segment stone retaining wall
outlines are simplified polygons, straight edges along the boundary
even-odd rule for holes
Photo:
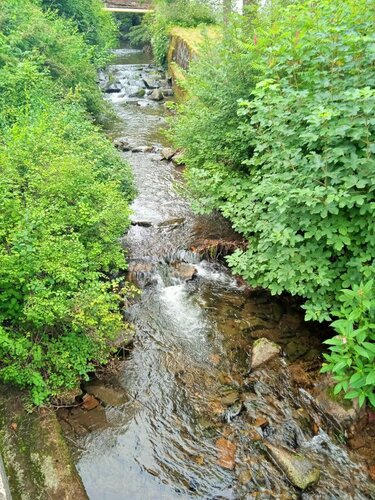
[[[185,74],[189,69],[191,62],[199,56],[202,45],[205,41],[218,39],[220,36],[219,28],[211,26],[206,27],[190,28],[183,28],[177,27],[172,29],[170,33],[170,42],[168,54],[168,68],[169,74],[172,79],[176,97],[179,101],[185,99],[187,95],[187,91],[183,87],[182,83],[185,78]]]

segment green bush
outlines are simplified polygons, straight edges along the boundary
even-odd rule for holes
[[[145,15],[144,19],[141,25],[131,29],[130,34],[131,44],[139,46],[141,42],[145,45],[151,44],[156,61],[160,64],[165,65],[168,50],[170,29],[175,26],[188,27],[195,27],[199,25],[207,25],[217,23],[216,15],[210,6],[202,0],[160,0],[155,3],[155,11]]]
[[[58,13],[76,24],[79,30],[84,36],[87,43],[92,46],[93,57],[93,61],[96,66],[104,66],[107,60],[108,54],[108,50],[113,48],[117,41],[117,26],[114,18],[105,11],[101,0],[42,0],[43,7],[53,10],[57,10]]]
[[[91,50],[72,23],[59,17],[54,13],[44,13],[36,2],[26,1],[9,0],[0,14],[1,46],[0,73],[0,169],[0,379],[30,389],[34,403],[41,404],[46,398],[73,387],[98,364],[107,361],[120,330],[126,330],[131,327],[123,322],[120,309],[131,290],[127,288],[120,289],[115,278],[126,265],[119,241],[129,222],[129,202],[134,194],[129,168],[89,118],[85,107],[89,104],[88,94],[95,88],[96,72],[90,60]]]
[[[345,399],[352,399],[357,398],[361,407],[367,399],[375,408],[375,297],[374,282],[371,281],[364,285],[354,286],[353,289],[343,290],[340,298],[341,308],[333,314],[339,318],[331,324],[338,334],[333,338],[324,342],[330,346],[330,353],[324,355],[326,362],[323,366],[322,372],[332,372],[334,379],[337,383],[334,390],[334,394],[338,394],[342,391],[346,392]]]
[[[374,72],[375,21],[369,14],[373,0],[321,0],[314,3],[303,1],[284,7],[273,3],[269,9],[261,9],[257,17],[233,22],[222,42],[208,48],[192,68],[186,85],[192,97],[182,108],[175,130],[177,146],[185,150],[188,180],[200,211],[219,209],[249,241],[248,250],[237,252],[227,259],[233,269],[253,285],[267,288],[274,294],[288,292],[305,298],[306,319],[329,320],[333,308],[337,307],[340,290],[374,277],[375,239],[374,214],[375,165],[374,116],[375,105]]]
[[[14,73],[18,72],[19,65],[24,63],[33,64],[38,72],[48,74],[54,81],[55,85],[52,92],[57,93],[63,97],[71,91],[78,92],[87,108],[95,115],[99,115],[104,109],[100,91],[96,83],[96,67],[93,63],[93,48],[86,43],[83,35],[79,34],[75,23],[59,17],[56,12],[42,13],[39,3],[28,0],[27,4],[18,0],[9,0],[4,3],[0,12],[0,31],[6,38],[2,43],[0,58],[0,67],[13,67]],[[0,97],[5,104],[7,97],[3,93],[10,94],[19,92],[10,81],[3,88]],[[38,79],[25,74],[24,77],[28,87],[34,85]],[[20,99],[20,106],[23,101],[24,95]],[[18,103],[15,108],[16,115]],[[27,15],[24,14],[27,7]],[[104,52],[102,58],[104,63]],[[19,80],[20,85],[24,84]]]

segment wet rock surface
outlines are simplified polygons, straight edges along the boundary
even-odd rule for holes
[[[253,343],[252,353],[251,370],[255,370],[264,364],[272,360],[279,355],[281,350],[279,346],[266,338],[260,338]]]
[[[289,451],[284,448],[279,448],[273,445],[267,444],[267,449],[272,457],[285,473],[291,483],[299,489],[304,490],[318,482],[320,477],[321,472],[319,468],[315,467],[314,464],[303,456]]]
[[[91,395],[99,401],[105,406],[119,406],[128,402],[128,398],[124,392],[122,392],[115,388],[105,384],[104,382],[99,380],[95,380],[88,383],[83,386],[83,388],[87,394]]]

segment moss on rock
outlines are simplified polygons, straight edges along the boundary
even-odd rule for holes
[[[53,500],[86,500],[87,496],[74,465],[69,449],[62,435],[60,426],[53,410],[44,408],[30,412],[26,411],[24,395],[18,391],[0,385],[0,448],[6,471],[13,500],[43,500],[47,498]]]

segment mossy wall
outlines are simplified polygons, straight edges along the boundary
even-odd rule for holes
[[[199,52],[205,41],[214,40],[220,38],[220,29],[215,26],[202,26],[195,28],[188,28],[176,27],[171,30],[170,35],[170,42],[168,54],[168,68],[169,74],[172,79],[175,93],[177,100],[181,100],[185,99],[187,95],[187,91],[183,86],[183,82],[185,78],[185,73],[189,70],[190,64],[195,58],[199,57]]]

